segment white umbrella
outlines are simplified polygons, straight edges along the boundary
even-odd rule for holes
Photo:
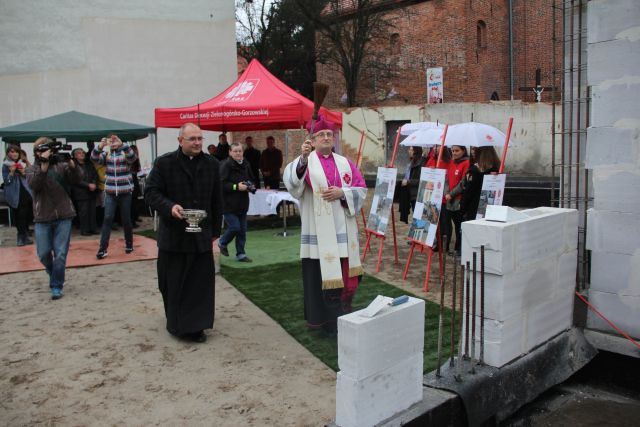
[[[476,122],[468,122],[449,126],[445,145],[450,146],[454,145],[479,147],[488,146],[497,146],[501,147],[505,145],[506,136],[502,131],[492,126]],[[511,139],[510,143],[514,142]]]
[[[404,139],[399,145],[406,146],[410,146],[429,147],[434,145],[438,145],[442,143],[442,137],[444,132],[444,128],[438,128],[435,127],[431,128],[425,128],[420,130],[416,130]]]
[[[407,123],[401,127],[401,135],[409,135],[417,131],[426,129],[439,128],[444,129],[444,125],[436,122],[417,122],[415,123]]]

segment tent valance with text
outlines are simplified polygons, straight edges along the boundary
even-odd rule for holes
[[[214,98],[196,105],[180,108],[155,108],[155,127],[177,128],[188,122],[197,123],[202,129],[221,132],[232,131],[287,129],[301,128],[310,119],[313,111],[313,102],[293,90],[274,76],[254,58],[244,72],[234,83]],[[320,112],[329,120],[342,126],[342,113],[321,108]]]

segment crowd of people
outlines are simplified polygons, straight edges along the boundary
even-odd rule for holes
[[[204,137],[201,128],[188,122],[179,129],[178,148],[157,158],[146,180],[145,203],[158,214],[158,286],[164,303],[167,329],[170,334],[194,342],[206,342],[205,330],[213,327],[215,284],[212,244],[216,241],[222,256],[229,256],[229,245],[235,241],[235,257],[238,262],[253,262],[245,251],[249,194],[260,187],[260,175],[266,188],[279,189],[283,157],[272,136],[266,137],[267,148],[261,152],[254,148],[251,135],[243,143],[229,143],[225,134],[219,136],[218,144],[207,146],[208,155],[203,152]],[[77,147],[66,160],[56,153],[49,138],[39,138],[34,144],[35,163],[31,166],[25,153],[18,146],[8,146],[3,167],[5,190],[18,233],[17,245],[31,245],[29,223],[34,220],[37,255],[48,274],[52,299],[61,299],[73,217],[77,216],[81,235],[98,234],[96,213],[102,206],[103,216],[96,256],[99,261],[107,256],[116,210],[120,211],[125,240],[125,254],[133,253],[132,201],[141,193],[136,173],[141,169],[136,149],[112,133],[97,144],[90,144],[90,154]],[[352,301],[362,277],[356,217],[363,205],[367,191],[364,179],[353,162],[334,152],[335,125],[321,116],[318,121],[308,123],[309,138],[301,145],[300,155],[284,168],[283,182],[288,191],[299,200],[302,227],[300,246],[305,320],[308,326],[335,337],[338,317],[351,311]],[[461,241],[460,227],[463,221],[475,218],[483,176],[498,171],[499,159],[492,147],[473,148],[470,157],[463,145],[444,149],[438,164],[439,148],[424,151],[417,147],[409,147],[409,163],[401,182],[400,204],[401,220],[406,222],[415,206],[421,167],[437,167],[447,170],[440,226],[447,243],[455,232],[456,239],[454,250],[459,252]],[[202,212],[199,228],[189,230],[185,221],[192,211]]]
[[[419,147],[409,147],[409,162],[406,168],[401,184],[399,198],[399,206],[400,220],[409,223],[409,212],[414,210],[415,206],[420,178],[420,171],[422,167],[446,169],[443,203],[439,218],[439,227],[442,241],[447,243],[444,250],[460,256],[462,238],[461,231],[462,222],[476,219],[484,175],[497,173],[500,166],[500,160],[495,149],[491,147],[471,147],[470,156],[465,146],[454,145],[450,147],[445,147],[441,157],[439,151],[441,147],[434,147],[425,152]],[[452,250],[450,245],[455,234],[455,243]],[[433,249],[439,250],[437,243]]]

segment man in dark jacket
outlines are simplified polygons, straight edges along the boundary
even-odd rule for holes
[[[72,187],[72,197],[78,212],[78,218],[82,236],[88,236],[94,234],[98,234],[96,220],[96,204],[98,175],[92,163],[86,160],[86,152],[81,148],[77,148],[73,150],[72,155],[78,169],[81,178],[79,182]]]
[[[215,151],[214,156],[221,162],[225,160],[229,157],[229,145],[227,141],[227,137],[225,133],[223,133],[218,136],[218,144]]]
[[[244,151],[244,158],[248,161],[253,178],[253,182],[256,188],[260,188],[259,170],[260,166],[260,159],[261,155],[260,151],[253,147],[253,139],[250,135],[245,138],[245,143],[246,147]]]
[[[222,203],[221,186],[218,161],[202,152],[203,138],[201,129],[193,123],[187,123],[180,128],[178,139],[180,148],[158,158],[146,181],[145,200],[158,213],[160,220],[158,232],[158,254],[157,267],[159,288],[163,298],[167,322],[165,327],[173,335],[196,342],[206,342],[204,330],[212,328],[214,320],[214,267],[212,243],[220,234]],[[200,224],[201,232],[185,232],[187,223],[184,219],[184,209],[206,210],[207,216]]]
[[[48,275],[52,299],[56,300],[62,298],[62,291],[65,279],[66,258],[68,252],[73,218],[76,214],[70,195],[71,186],[79,181],[78,169],[73,160],[66,161],[53,153],[49,147],[52,142],[49,138],[41,137],[36,140],[34,144],[35,163],[26,170],[27,180],[33,194],[34,217],[37,254]]]
[[[238,143],[232,143],[230,147],[230,157],[222,163],[220,172],[224,196],[224,202],[223,211],[226,230],[218,243],[222,255],[229,256],[227,245],[235,238],[236,254],[236,260],[240,262],[253,262],[245,253],[247,222],[247,213],[249,206],[249,197],[248,192],[250,188],[247,184],[248,180],[254,182],[248,162],[243,159],[243,146]]]
[[[280,179],[280,172],[283,162],[283,155],[282,151],[275,147],[275,140],[273,136],[268,136],[266,140],[267,144],[267,148],[261,153],[260,166],[264,179],[265,188],[277,190],[279,189]]]

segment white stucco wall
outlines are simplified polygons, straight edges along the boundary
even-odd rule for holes
[[[366,129],[367,140],[363,154],[377,166],[383,166],[392,157],[390,152],[385,155],[384,142],[386,137],[385,123],[389,121],[408,120],[413,122],[430,121],[452,124],[471,121],[472,115],[474,121],[489,124],[506,133],[509,117],[514,117],[512,133],[505,166],[507,174],[551,176],[551,145],[552,106],[545,103],[527,103],[506,101],[486,103],[450,103],[422,106],[418,105],[402,107],[387,107],[375,109],[359,108],[343,114],[343,140],[357,150],[362,129]],[[560,124],[556,122],[556,129],[560,130]]]
[[[81,1],[67,0],[0,0],[0,89],[0,126],[8,126],[72,110],[145,125],[154,125],[154,108],[191,105],[212,98],[237,78],[234,0],[194,0],[187,2],[168,0],[94,0]],[[158,135],[159,153],[167,152],[176,146],[176,130],[160,129]],[[141,140],[142,163],[150,162],[150,150],[144,149],[149,140]],[[213,141],[217,141],[214,134],[206,136]]]

